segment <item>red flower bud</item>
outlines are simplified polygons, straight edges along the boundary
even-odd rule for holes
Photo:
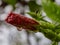
[[[39,24],[39,23],[34,20],[24,16],[20,14],[19,16],[19,14],[11,13],[10,13],[5,21],[8,23],[9,23],[15,26],[20,28],[21,27],[25,29],[34,30],[36,30],[36,27],[35,26]]]

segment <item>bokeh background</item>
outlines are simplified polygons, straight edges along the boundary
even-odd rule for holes
[[[33,18],[30,15],[27,14],[27,12],[30,12],[30,11],[36,11],[38,8],[41,9],[41,4],[43,4],[41,3],[41,0],[18,0],[18,1],[16,1],[15,5],[14,5],[15,0],[8,0],[8,3],[3,0],[0,0],[0,45],[51,45],[51,40],[48,39],[42,33],[38,32],[35,33],[34,32],[29,32],[24,29],[22,29],[22,31],[18,31],[17,28],[9,24],[7,24],[4,20],[5,17],[6,17],[7,14],[12,11],[18,14],[22,14],[30,18]],[[55,2],[59,5],[60,4],[60,0],[55,0]],[[51,20],[50,20],[47,17],[45,19],[51,22]],[[42,15],[45,16],[46,14],[43,12],[43,14]],[[12,4],[9,3],[9,1],[12,1]],[[34,7],[36,7],[35,10],[34,10]],[[54,0],[53,1],[54,1]],[[60,45],[60,44],[59,45]]]

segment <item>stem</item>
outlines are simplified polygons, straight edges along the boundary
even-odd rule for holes
[[[54,41],[53,40],[52,45],[58,45],[58,42]]]

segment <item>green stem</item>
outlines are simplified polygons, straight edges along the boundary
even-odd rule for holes
[[[53,40],[52,45],[58,45],[58,42],[54,41]]]

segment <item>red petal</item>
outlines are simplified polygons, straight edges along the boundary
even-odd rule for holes
[[[11,24],[17,27],[21,27],[26,29],[35,30],[36,30],[35,24],[36,25],[40,24],[34,20],[24,16],[20,14],[21,15],[13,13],[12,14],[11,12],[5,21],[6,21],[6,22]]]

